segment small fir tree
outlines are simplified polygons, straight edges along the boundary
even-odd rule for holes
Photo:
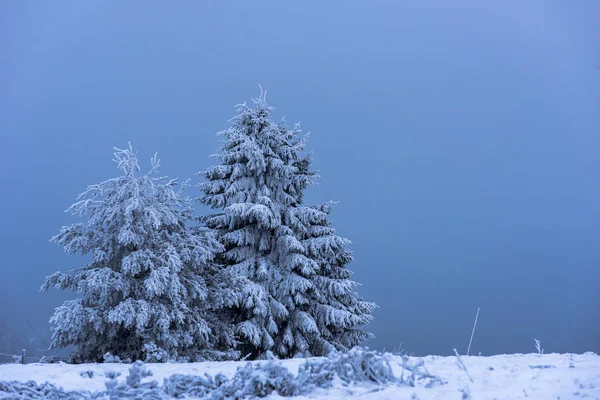
[[[191,208],[175,189],[176,181],[156,176],[159,162],[156,156],[152,159],[152,169],[146,174],[138,176],[139,166],[131,146],[124,150],[116,149],[115,160],[123,175],[89,187],[67,211],[86,218],[85,222],[63,227],[51,240],[63,246],[67,253],[89,255],[92,259],[84,268],[56,273],[48,277],[42,288],[71,289],[81,294],[80,298],[66,302],[57,308],[51,320],[54,329],[52,348],[74,345],[73,362],[100,362],[107,353],[122,359],[155,361],[212,359],[234,356],[227,351],[235,346],[232,328],[219,316],[219,309],[230,306],[235,299],[227,293],[224,275],[212,263],[214,254],[222,249],[211,230],[199,227],[190,230],[185,224],[191,219]]]
[[[237,113],[228,129],[219,133],[225,140],[219,155],[222,164],[213,167],[202,173],[207,181],[199,186],[203,192],[202,202],[221,212],[203,219],[208,226],[218,231],[219,239],[226,249],[221,258],[231,271],[246,281],[236,309],[236,331],[243,343],[242,352],[257,358],[270,349],[282,358],[298,355],[323,355],[334,349],[345,349],[371,336],[356,329],[369,321],[372,304],[362,301],[351,289],[355,284],[348,280],[350,273],[344,267],[352,258],[344,247],[348,242],[333,234],[322,207],[302,207],[303,192],[318,176],[310,170],[310,157],[302,155],[307,141],[298,125],[288,128],[283,121],[275,122],[269,117],[273,108],[267,105],[264,91],[251,108],[243,104],[237,106]],[[320,217],[309,218],[320,210]],[[320,231],[328,232],[327,237],[320,236]]]

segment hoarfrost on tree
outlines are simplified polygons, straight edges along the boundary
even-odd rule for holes
[[[104,355],[151,361],[220,359],[235,356],[230,351],[235,345],[234,334],[230,326],[218,316],[219,309],[231,306],[231,297],[226,292],[228,271],[219,271],[212,262],[215,255],[222,247],[208,228],[186,226],[192,217],[190,203],[176,190],[177,182],[157,175],[159,160],[154,156],[149,173],[141,174],[137,158],[130,145],[128,149],[116,149],[115,160],[123,175],[89,187],[67,211],[84,218],[83,222],[64,227],[51,240],[63,246],[66,253],[88,255],[91,260],[84,268],[52,274],[41,288],[73,289],[82,296],[58,306],[51,320],[54,328],[52,348],[76,345],[72,360],[80,362],[102,361]]]
[[[226,247],[219,260],[246,281],[235,311],[236,331],[242,342],[241,353],[251,353],[251,357],[260,357],[269,349],[280,357],[324,355],[335,349],[346,349],[372,336],[358,329],[370,320],[374,305],[360,299],[353,289],[356,284],[349,280],[350,272],[344,267],[352,259],[345,247],[349,242],[335,235],[327,219],[331,204],[313,207],[302,206],[304,190],[314,182],[318,175],[310,169],[310,157],[303,155],[307,137],[302,135],[299,125],[288,128],[284,121],[276,122],[269,117],[273,108],[266,103],[266,93],[261,92],[260,98],[254,99],[254,107],[240,104],[229,128],[219,133],[225,139],[219,154],[220,164],[202,173],[207,181],[199,185],[203,193],[201,202],[220,211],[204,218],[206,225],[218,231],[220,242]]]
[[[290,308],[294,302],[299,318],[293,320],[300,330],[302,325],[308,326],[317,332],[311,336],[309,352],[313,355],[327,355],[332,349],[345,351],[373,337],[373,335],[358,328],[371,321],[374,304],[361,299],[355,291],[357,283],[351,280],[352,272],[345,266],[354,259],[347,247],[351,242],[337,235],[331,225],[330,216],[334,205],[333,201],[315,206],[302,206],[290,209],[286,223],[291,227],[303,248],[304,254],[311,264],[301,264],[295,269],[296,274],[309,281],[311,285],[297,285],[291,284],[283,286],[283,297],[287,296],[290,300]],[[305,349],[296,349],[305,353]],[[307,267],[316,265],[314,269]],[[307,314],[311,319],[306,319]]]

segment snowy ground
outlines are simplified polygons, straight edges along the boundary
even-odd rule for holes
[[[345,387],[340,384],[329,390],[318,389],[309,396],[295,399],[345,399],[358,398],[367,400],[400,399],[472,399],[476,400],[487,399],[538,399],[542,400],[559,399],[600,399],[600,356],[589,352],[582,355],[568,354],[520,354],[485,357],[461,357],[473,382],[465,372],[456,365],[457,357],[430,356],[422,358],[429,372],[442,378],[447,383],[429,388],[422,386],[411,387],[364,385]],[[33,380],[38,383],[49,382],[68,390],[105,390],[105,371],[121,371],[120,381],[128,375],[129,364],[84,364],[80,365],[58,364],[30,364],[26,365],[6,364],[0,366],[0,381],[26,381]],[[164,378],[176,373],[200,375],[207,373],[214,375],[221,372],[230,377],[243,362],[212,362],[184,364],[147,364],[154,376],[145,380],[155,379],[160,383]],[[303,359],[281,361],[291,372],[296,373]],[[393,358],[392,364],[397,375],[403,374],[399,356]],[[93,377],[81,377],[83,371],[93,371]]]

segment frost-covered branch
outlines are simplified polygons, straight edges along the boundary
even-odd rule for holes
[[[471,382],[474,382],[467,369],[467,368],[458,352],[455,348],[454,351],[454,352],[457,358],[456,363],[459,369],[463,370],[468,377]]]

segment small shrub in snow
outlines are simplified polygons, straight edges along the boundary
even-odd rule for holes
[[[36,384],[34,381],[22,382],[10,381],[12,382],[0,382],[0,399],[5,400],[25,399],[42,400],[84,400],[97,398],[101,397],[94,397],[90,392],[68,392],[49,383]]]
[[[121,376],[121,374],[120,372],[112,371],[106,371],[105,373],[105,377],[107,377],[109,379],[115,379],[120,376]]]
[[[297,386],[293,375],[287,369],[276,361],[272,359],[263,364],[254,364],[249,363],[238,370],[230,382],[221,386],[212,397],[215,399],[265,397],[273,393],[286,397],[294,395]]]
[[[127,385],[135,388],[139,387],[141,383],[140,383],[143,378],[147,377],[152,376],[152,372],[145,366],[143,362],[139,360],[132,364],[129,370],[129,374],[126,380]]]
[[[82,371],[80,372],[80,376],[83,378],[93,378],[94,374],[94,371],[90,370],[85,370],[87,371]]]
[[[108,379],[104,382],[108,392],[111,392],[118,384],[117,378],[121,375],[119,372],[111,371],[106,371],[104,376]]]
[[[218,373],[214,378],[207,374],[203,376],[181,375],[177,374],[165,379],[163,389],[169,396],[177,398],[186,396],[193,397],[217,399],[242,399],[246,398],[265,397],[275,393],[284,397],[292,396],[297,393],[297,382],[294,376],[274,359],[271,359],[265,363],[255,364],[249,363],[239,368],[231,380]]]
[[[217,390],[218,387],[227,382],[227,378],[222,374],[218,374],[214,377],[208,374],[201,376],[174,374],[169,377],[164,379],[163,390],[169,396],[174,398],[185,397],[190,397],[205,398]]]
[[[127,362],[126,360],[122,361],[119,356],[116,356],[109,352],[106,352],[103,356],[103,362],[106,363],[120,363]],[[132,362],[129,359],[128,363]]]
[[[403,371],[398,383],[402,385],[407,385],[413,387],[418,384],[416,383],[425,382],[423,387],[430,388],[438,384],[443,384],[446,382],[440,378],[429,373],[429,371],[425,368],[423,359],[411,362],[408,356],[402,356],[402,363]],[[410,373],[405,376],[405,370]]]
[[[326,359],[307,360],[305,364],[301,365],[297,379],[302,387],[300,391],[304,393],[306,388],[310,392],[314,387],[327,388],[331,387],[335,378],[339,378],[345,385],[360,383],[375,383],[379,384],[398,383],[400,382],[398,378],[394,376],[390,363],[389,354],[384,354],[359,348],[355,348],[345,353],[333,353]]]
[[[111,399],[124,399],[157,400],[169,398],[159,386],[155,380],[147,383],[141,383],[141,380],[147,377],[152,376],[152,372],[146,367],[142,361],[136,361],[129,369],[129,374],[126,379],[125,383],[119,383],[115,380],[118,375],[114,374],[112,379],[106,381],[107,393]]]
[[[161,348],[157,346],[155,342],[146,343],[143,347],[143,350],[146,355],[145,360],[147,362],[160,362],[158,363],[164,362],[171,361],[170,357],[168,352]]]

